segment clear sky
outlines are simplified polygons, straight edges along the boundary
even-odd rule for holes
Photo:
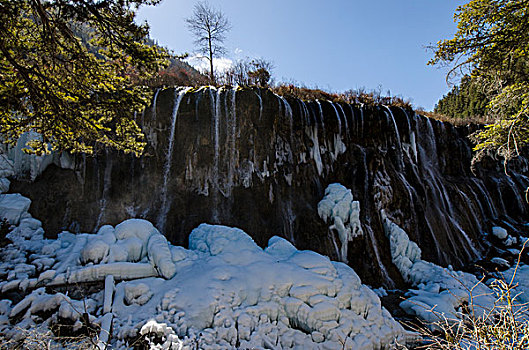
[[[222,10],[231,22],[232,28],[226,39],[227,58],[234,60],[246,57],[261,57],[274,62],[273,75],[277,81],[294,82],[335,92],[364,87],[369,90],[382,86],[383,93],[390,89],[391,94],[410,98],[415,106],[431,110],[439,98],[449,90],[445,80],[446,70],[425,65],[433,55],[426,47],[434,44],[439,40],[452,37],[456,29],[453,17],[455,9],[468,1],[456,0],[332,0],[325,1],[300,0],[209,0],[210,5]],[[141,8],[138,17],[140,21],[147,20],[151,27],[151,37],[177,53],[194,52],[193,38],[185,25],[184,19],[191,16],[195,2],[187,0],[164,0],[159,6]]]

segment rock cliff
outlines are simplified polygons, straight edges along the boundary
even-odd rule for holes
[[[481,234],[495,224],[515,228],[526,220],[528,210],[523,193],[529,182],[526,176],[527,162],[522,158],[510,164],[506,175],[499,161],[488,158],[482,161],[471,171],[472,150],[467,138],[471,127],[457,127],[417,115],[413,111],[395,107],[366,107],[326,101],[306,101],[278,96],[265,89],[202,88],[194,89],[164,89],[156,93],[152,106],[137,118],[147,136],[148,145],[142,158],[101,150],[94,156],[76,155],[71,170],[51,165],[31,183],[20,179],[12,182],[10,190],[34,199],[29,212],[42,220],[46,233],[52,235],[66,229],[78,232],[90,232],[104,224],[116,224],[128,218],[144,218],[151,221],[174,244],[185,245],[191,230],[201,223],[221,224],[238,227],[252,234],[255,241],[263,247],[274,234],[285,237],[300,249],[310,249],[348,262],[368,285],[394,287],[405,283],[390,258],[389,243],[385,235],[381,212],[409,233],[410,239],[419,245],[425,259],[444,265],[460,266],[484,255],[488,247],[482,243]],[[346,242],[348,248],[343,250],[336,223],[326,222],[318,216],[318,204],[324,196],[325,188],[332,183],[340,183],[351,191],[359,209],[360,234],[351,235]]]

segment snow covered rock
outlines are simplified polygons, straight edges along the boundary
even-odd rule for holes
[[[150,289],[149,286],[144,283],[132,283],[130,282],[125,285],[124,289],[125,293],[125,301],[128,305],[135,304],[139,305],[143,305],[149,301],[153,294]]]
[[[84,264],[91,262],[98,263],[104,259],[108,254],[110,249],[109,245],[102,240],[95,238],[88,241],[88,242],[81,252],[81,262]]]
[[[157,229],[148,221],[141,219],[130,219],[122,222],[115,227],[115,237],[119,240],[121,240],[132,237],[136,237],[146,244],[149,238],[152,234],[159,233]]]
[[[99,317],[90,316],[90,321],[103,325],[105,329],[113,328],[110,347],[124,349],[129,338],[153,333],[163,338],[161,343],[151,343],[152,347],[194,348],[213,349],[256,348],[340,348],[345,344],[354,348],[385,348],[394,341],[406,337],[406,332],[381,305],[378,296],[361,282],[357,274],[348,266],[311,251],[299,251],[291,243],[280,237],[272,237],[264,251],[241,229],[203,224],[193,230],[189,238],[189,249],[171,246],[152,224],[144,220],[132,219],[115,226],[104,226],[95,234],[59,233],[57,240],[44,240],[41,222],[27,215],[27,208],[18,209],[18,225],[11,234],[14,242],[6,253],[13,259],[1,265],[8,273],[8,281],[0,282],[1,291],[29,290],[44,285],[48,287],[105,281],[105,287],[88,298],[88,312]],[[4,302],[0,323],[16,320],[18,324],[7,326],[6,333],[11,340],[16,336],[15,328],[32,329],[40,325],[47,329],[58,317],[72,320],[74,330],[82,326],[79,310],[84,310],[83,301],[60,293],[48,294],[43,287],[33,291],[12,307]],[[52,316],[42,322],[34,316],[43,313]],[[10,204],[18,204],[18,200],[9,200]],[[110,281],[119,281],[115,286]]]
[[[9,190],[10,182],[8,179],[4,178],[0,178],[0,194],[7,192]]]
[[[249,236],[240,229],[202,224],[191,233],[189,240],[190,250],[172,248],[174,259],[178,260],[174,277],[170,279],[152,278],[131,282],[123,282],[116,285],[116,293],[113,311],[119,321],[129,318],[128,322],[115,324],[115,328],[121,337],[129,336],[146,318],[150,318],[173,329],[176,335],[185,342],[193,339],[203,349],[234,349],[237,343],[242,347],[316,348],[320,343],[323,348],[331,348],[340,344],[341,337],[351,343],[368,349],[388,346],[396,337],[403,337],[405,332],[402,328],[381,305],[378,296],[361,282],[355,272],[345,264],[330,261],[328,258],[311,251],[299,251],[283,238],[273,237],[265,250],[258,247]],[[148,299],[135,302],[139,295],[150,295],[147,289],[154,294]]]
[[[27,212],[31,204],[31,200],[19,194],[0,194],[0,218],[6,218],[10,224],[14,225],[18,225],[21,219]]]

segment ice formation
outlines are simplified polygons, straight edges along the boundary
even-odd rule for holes
[[[395,223],[390,220],[382,209],[381,214],[383,219],[385,232],[390,241],[392,260],[406,281],[411,283],[416,289],[409,290],[406,295],[407,299],[399,304],[408,314],[415,315],[426,321],[434,323],[444,318],[454,320],[458,318],[465,305],[474,305],[477,317],[482,312],[489,310],[494,306],[495,298],[491,289],[481,282],[472,274],[439,266],[421,259],[421,251],[415,242],[411,241],[405,231]]]
[[[358,236],[363,235],[360,219],[360,205],[358,201],[354,201],[351,191],[340,184],[335,183],[329,185],[325,191],[325,197],[318,203],[318,214],[325,222],[330,223],[329,229],[337,232],[341,245],[338,256],[342,262],[347,262],[347,249],[348,243]]]
[[[147,337],[152,348],[190,349],[198,347],[205,349],[267,348],[342,349],[375,349],[389,347],[397,338],[402,340],[408,335],[381,304],[378,296],[361,282],[354,270],[341,262],[332,262],[328,258],[311,251],[300,251],[283,238],[273,237],[266,248],[262,250],[242,229],[202,224],[190,234],[189,249],[170,245],[162,234],[148,221],[137,219],[126,220],[115,227],[107,225],[100,228],[96,234],[74,234],[64,231],[54,240],[44,239],[41,224],[28,213],[30,200],[21,196],[0,194],[0,217],[8,215],[15,229],[7,236],[13,242],[3,249],[4,258],[0,266],[0,271],[6,278],[0,284],[1,292],[18,291],[25,297],[14,305],[8,300],[0,300],[0,332],[13,340],[24,336],[24,331],[40,327],[46,329],[59,320],[70,319],[74,329],[80,329],[87,322],[100,325],[99,346],[104,349],[108,341],[113,348],[126,348],[129,341],[140,335]],[[67,286],[87,282],[100,284],[100,291],[86,296],[85,300],[77,300],[67,294],[46,292],[45,286]],[[336,185],[332,194],[342,193],[342,198],[336,198],[333,215],[350,225],[354,207],[347,194]],[[155,344],[148,334],[158,335],[164,341]],[[51,316],[45,320],[41,319],[42,311]],[[88,321],[80,316],[89,313]]]

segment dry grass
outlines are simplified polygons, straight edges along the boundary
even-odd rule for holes
[[[440,350],[524,350],[529,349],[529,309],[526,304],[518,301],[518,295],[515,289],[518,285],[514,280],[520,263],[520,259],[525,247],[526,241],[519,256],[513,276],[508,280],[503,277],[494,280],[490,286],[495,297],[494,305],[487,307],[480,305],[475,305],[472,297],[468,306],[454,318],[450,318],[431,309],[439,321],[432,323],[413,328],[422,336],[424,343],[417,349]],[[479,309],[486,312],[475,312]],[[469,292],[472,296],[473,287]]]
[[[391,96],[388,91],[387,95],[382,94],[380,89],[368,91],[364,89],[350,90],[340,93],[335,93],[329,92],[316,88],[301,87],[294,84],[281,84],[270,89],[278,95],[306,100],[325,100],[333,102],[337,102],[353,104],[362,104],[370,106],[379,105],[397,106],[405,108],[412,108],[411,102],[399,96]]]
[[[7,339],[4,335],[0,335],[0,349],[27,350],[60,350],[64,349],[81,350],[99,350],[96,339],[86,336],[66,337],[68,336],[57,336],[52,333],[52,331],[35,328],[30,330],[20,329],[15,339]]]
[[[486,116],[474,116],[467,118],[462,118],[452,117],[433,112],[426,111],[422,109],[418,109],[415,111],[419,114],[438,120],[449,123],[456,126],[463,126],[471,124],[484,125],[494,123],[494,119],[490,117]]]

